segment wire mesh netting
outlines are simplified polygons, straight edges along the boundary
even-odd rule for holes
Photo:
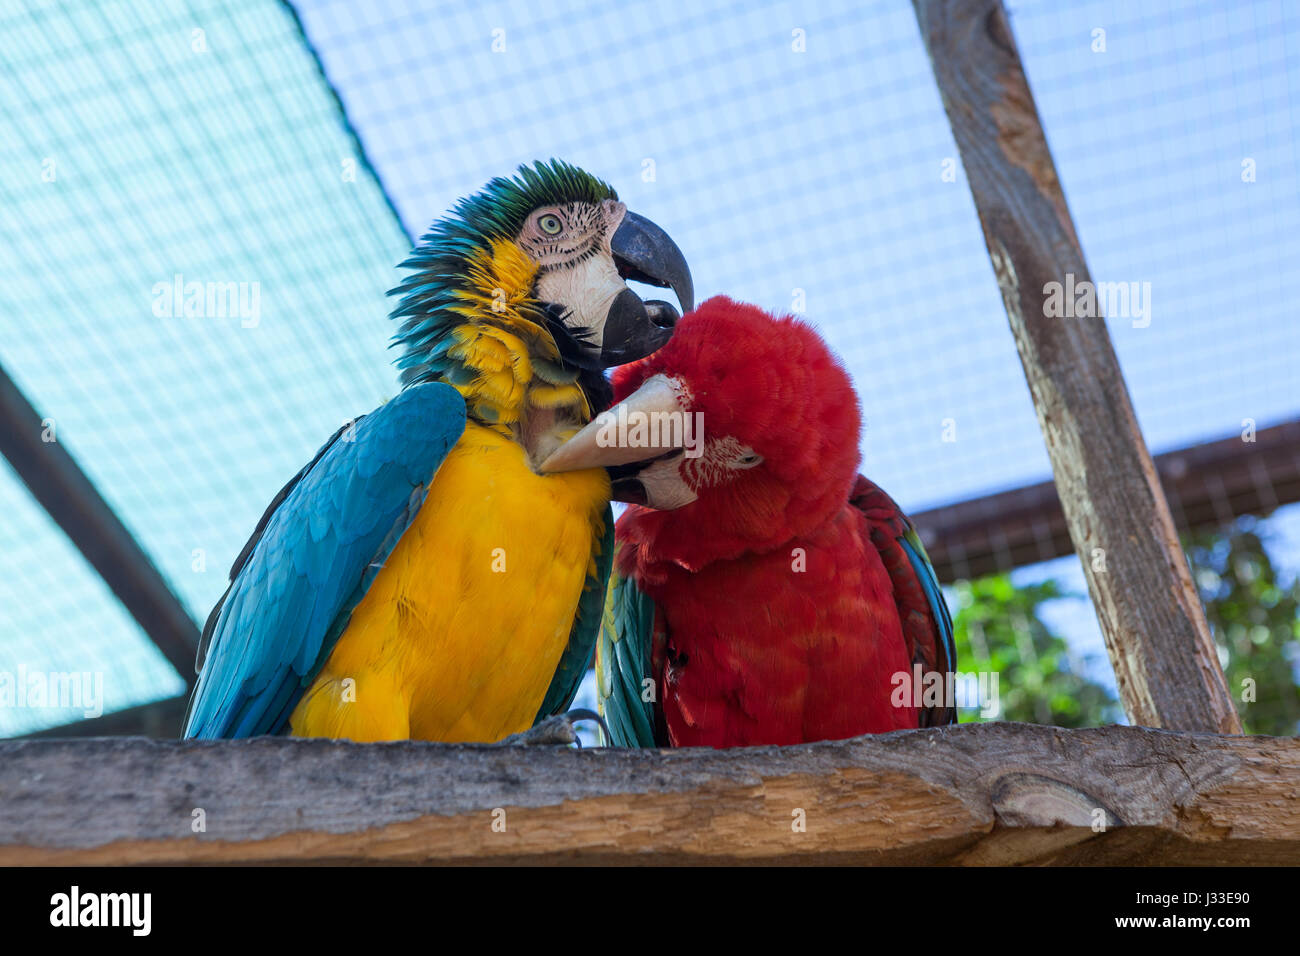
[[[340,423],[394,394],[384,293],[408,244],[373,177],[358,162],[356,146],[290,10],[273,2],[253,3],[5,5],[0,13],[0,250],[0,360],[200,621],[223,589],[226,570],[270,498]],[[101,671],[107,710],[178,693],[184,685],[7,468],[0,486],[6,516],[0,607],[0,671]],[[55,708],[0,708],[0,734],[58,723],[75,714]]]
[[[786,3],[460,5],[309,0],[299,5],[308,32],[408,230],[416,235],[460,194],[515,163],[552,155],[567,157],[611,179],[629,203],[682,236],[702,296],[722,292],[776,309],[802,311],[822,328],[855,374],[869,421],[864,444],[868,468],[913,508],[1048,477],[1048,465],[952,138],[909,3],[823,3],[810,10]],[[1117,317],[1110,323],[1149,442],[1157,450],[1233,433],[1247,416],[1262,424],[1292,418],[1300,403],[1294,359],[1300,352],[1300,324],[1286,321],[1285,284],[1293,272],[1300,240],[1287,226],[1298,210],[1289,86],[1300,78],[1285,56],[1300,34],[1300,11],[1285,12],[1280,4],[1143,4],[1140,18],[1123,2],[1011,5],[1013,22],[1095,280],[1149,283],[1153,314]],[[1249,157],[1266,173],[1243,183],[1241,162]],[[1095,28],[1108,29],[1105,52],[1093,52]]]
[[[1284,290],[1296,275],[1300,240],[1290,226],[1300,209],[1296,140],[1300,41],[1300,9],[1278,2],[1212,3],[1011,3],[1011,20],[1093,279],[1127,284],[1145,294],[1147,315],[1133,309],[1108,323],[1147,443],[1155,453],[1296,419],[1300,406],[1300,331]],[[1114,687],[1078,561],[1074,556],[1022,571],[1014,579],[1025,584],[1057,576],[1080,598],[1063,602],[1046,614],[1081,653],[1092,653],[1092,674]],[[1274,514],[1270,546],[1287,578],[1300,572],[1300,508],[1293,505]],[[1190,532],[1175,495],[1170,502],[1181,532]],[[1219,515],[1230,515],[1226,500],[1215,505]]]

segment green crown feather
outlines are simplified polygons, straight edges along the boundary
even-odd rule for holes
[[[452,380],[464,371],[446,353],[454,345],[450,332],[466,320],[448,309],[458,303],[457,290],[468,288],[467,264],[472,253],[486,248],[493,239],[512,239],[520,232],[529,214],[540,206],[581,202],[594,203],[618,198],[612,186],[561,159],[521,166],[514,178],[495,177],[482,190],[459,201],[449,215],[435,222],[401,266],[414,271],[387,294],[403,297],[390,316],[401,323],[392,345],[404,349],[397,362],[404,385],[433,380]]]

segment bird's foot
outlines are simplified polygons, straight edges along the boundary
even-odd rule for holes
[[[589,709],[573,709],[564,714],[552,716],[536,724],[530,729],[507,737],[498,742],[497,746],[566,746],[577,743],[580,748],[581,742],[576,731],[575,722],[581,720],[593,720],[598,723],[608,739],[609,734],[607,726],[599,715]]]

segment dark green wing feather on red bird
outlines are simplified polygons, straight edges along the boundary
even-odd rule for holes
[[[871,540],[878,550],[893,585],[895,601],[913,663],[921,665],[924,672],[949,673],[956,668],[956,653],[952,620],[933,567],[914,527],[893,499],[871,481],[859,474],[849,502],[867,518]],[[938,726],[956,722],[956,710],[947,703],[939,706],[924,708],[920,715],[920,726]]]
[[[634,580],[613,573],[610,578],[608,596],[596,651],[596,680],[599,708],[609,730],[610,742],[615,746],[646,748],[668,745],[658,701],[658,669],[655,664],[656,657],[661,658],[665,637],[662,620],[657,621],[657,610],[652,600],[637,588]]]

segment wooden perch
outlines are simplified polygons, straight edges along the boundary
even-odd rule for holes
[[[1084,731],[997,722],[913,731],[788,748],[656,751],[585,750],[412,743],[372,744],[269,738],[248,741],[186,742],[129,738],[11,741],[0,744],[0,864],[241,863],[263,862],[504,863],[815,863],[1300,864],[1300,739],[1180,734],[1119,726]]]
[[[1047,316],[1048,284],[1084,289],[1091,279],[1001,0],[913,0],[920,28],[968,179],[1046,445],[1071,538],[1080,557],[1126,711],[1134,724],[1171,729],[1234,733],[1241,729],[1159,479],[1139,427],[1103,318]]]

